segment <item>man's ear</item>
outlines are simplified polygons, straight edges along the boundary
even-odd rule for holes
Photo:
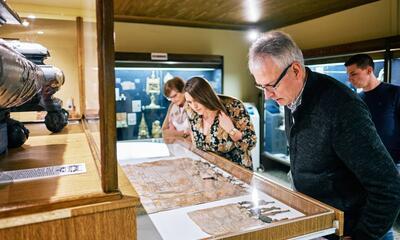
[[[370,65],[369,67],[368,65],[367,70],[368,75],[371,75],[369,74],[373,73],[373,69]]]
[[[298,62],[294,62],[292,67],[294,72],[296,75],[297,76],[300,71],[301,67],[301,66]]]

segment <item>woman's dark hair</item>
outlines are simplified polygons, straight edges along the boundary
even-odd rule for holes
[[[163,91],[165,97],[169,97],[169,94],[174,90],[180,93],[182,93],[183,92],[185,83],[184,82],[181,78],[177,77],[175,77],[169,80],[164,84]]]
[[[225,108],[220,99],[212,88],[208,81],[205,79],[201,77],[193,77],[186,81],[186,83],[184,89],[184,91],[188,93],[197,102],[201,104],[210,110],[217,111],[221,111],[225,113],[226,114],[228,114]]]

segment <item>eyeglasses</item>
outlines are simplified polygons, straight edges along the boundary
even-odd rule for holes
[[[167,100],[170,101],[175,98],[178,94],[176,92],[176,94],[172,96],[166,97]]]
[[[255,87],[263,91],[272,92],[276,90],[278,86],[278,85],[284,77],[289,69],[293,64],[294,63],[291,63],[284,69],[278,78],[275,82],[274,84],[268,84],[262,85],[255,83]]]

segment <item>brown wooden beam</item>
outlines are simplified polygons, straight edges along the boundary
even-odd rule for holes
[[[117,159],[116,154],[116,122],[115,99],[115,83],[114,64],[115,66],[114,55],[113,26],[114,22],[113,15],[113,0],[96,0],[97,4],[96,13],[97,19],[97,42],[99,74],[99,84],[100,128],[101,152],[101,175],[103,191],[107,193],[110,192],[118,191]]]
[[[305,59],[310,60],[318,58],[339,56],[343,55],[347,55],[364,52],[375,52],[379,51],[383,52],[387,49],[393,49],[400,48],[400,35],[394,36],[369,40],[350,43],[320,48],[310,49],[303,50],[303,54]]]
[[[86,108],[85,87],[85,76],[84,71],[85,73],[84,58],[85,60],[84,52],[83,21],[82,17],[77,17],[76,19],[76,23],[77,45],[77,59],[78,71],[79,93],[79,104],[80,114],[83,115]]]
[[[228,24],[212,22],[195,21],[176,19],[171,19],[151,17],[134,16],[120,15],[115,15],[114,18],[116,22],[142,23],[147,24],[165,25],[174,26],[192,27],[201,28],[219,29],[236,30],[246,30],[251,29],[257,27],[254,25],[240,24]]]

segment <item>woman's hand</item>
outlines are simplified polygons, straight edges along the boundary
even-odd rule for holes
[[[225,113],[221,112],[219,115],[219,123],[222,128],[226,131],[234,142],[241,140],[243,135],[242,134],[238,129],[236,129],[231,119]]]
[[[219,124],[225,131],[229,133],[235,127],[232,121],[229,116],[227,116],[224,112],[220,112],[219,117]]]

